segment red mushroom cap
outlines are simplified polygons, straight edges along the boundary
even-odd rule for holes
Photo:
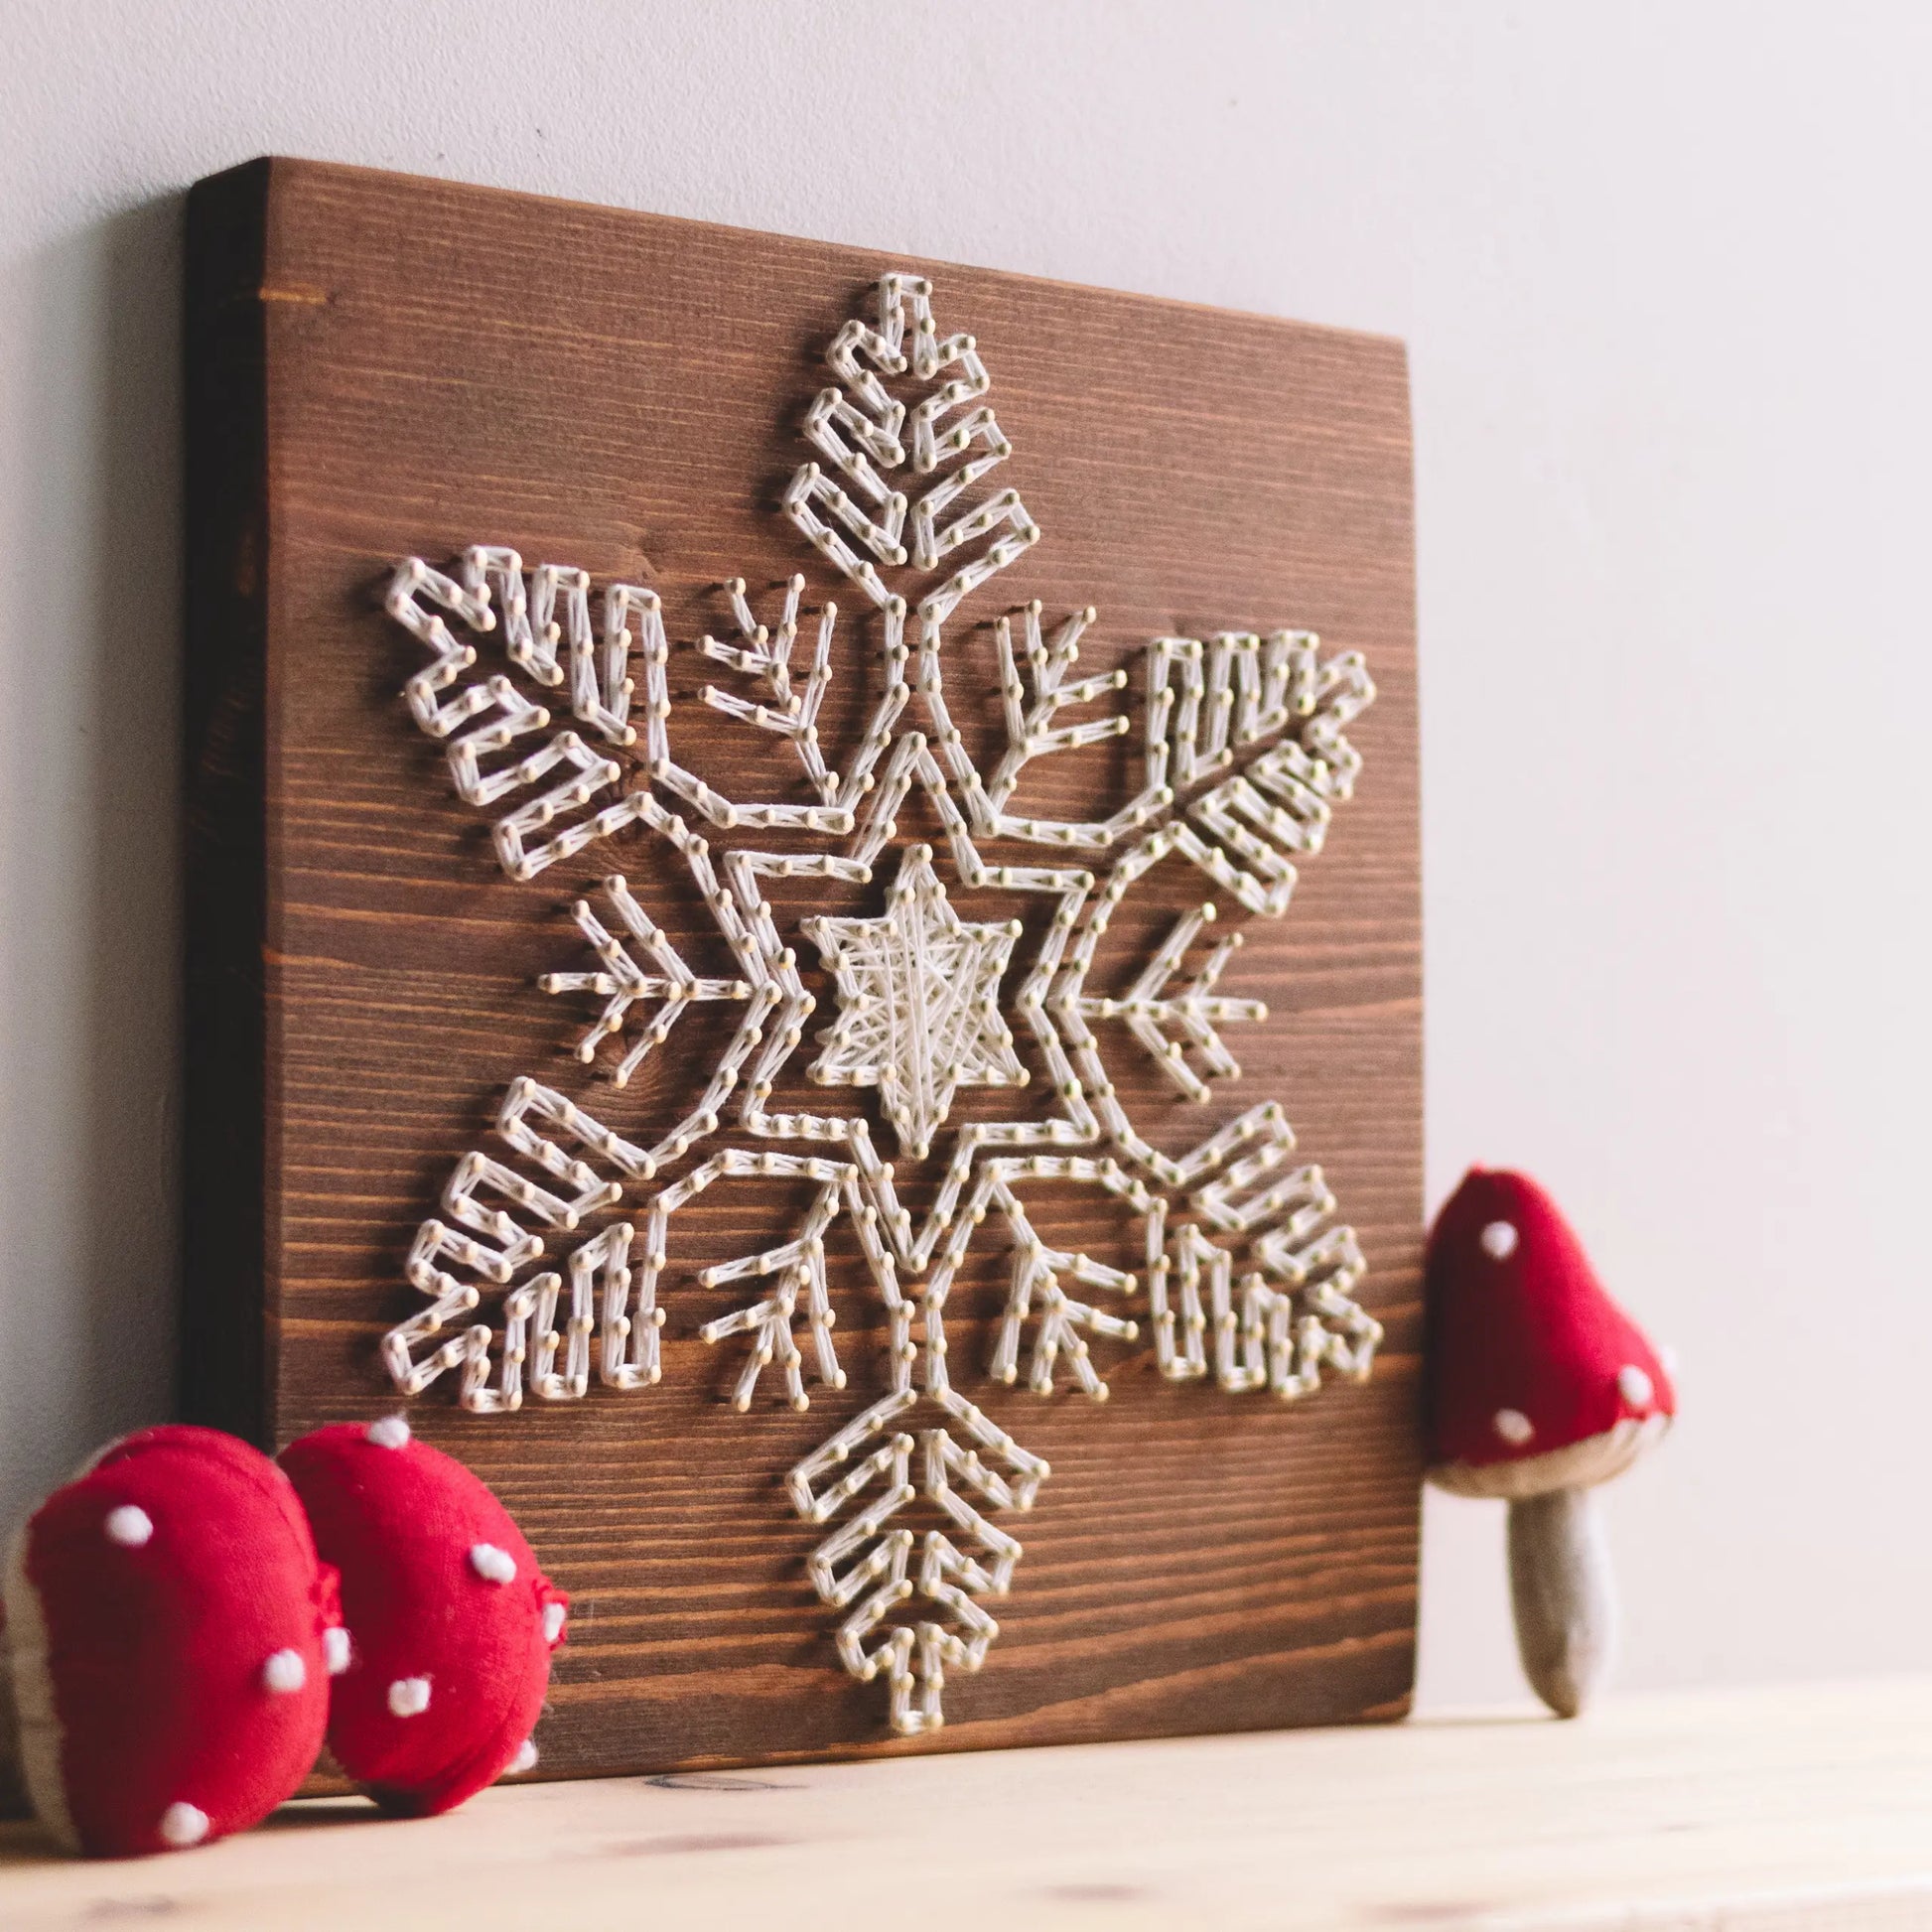
[[[170,1425],[121,1440],[43,1503],[15,1538],[7,1573],[7,1624],[24,1773],[42,1823],[69,1848],[108,1858],[180,1849],[252,1827],[299,1788],[321,1751],[329,1707],[327,1633],[337,1621],[335,1574],[321,1563],[297,1496],[275,1463],[245,1444],[210,1430]]]
[[[506,1772],[535,1763],[530,1737],[547,1690],[551,1650],[562,1641],[566,1597],[550,1584],[512,1519],[485,1484],[455,1458],[414,1440],[400,1416],[372,1424],[329,1426],[288,1446],[280,1458],[310,1514],[319,1547],[341,1571],[344,1617],[350,1639],[348,1666],[333,1685],[327,1741],[342,1769],[385,1809],[408,1816],[451,1810]]]
[[[1621,1471],[1664,1432],[1677,1407],[1670,1376],[1642,1332],[1604,1291],[1576,1236],[1544,1189],[1520,1173],[1472,1169],[1441,1211],[1430,1238],[1426,1260],[1430,1475],[1441,1486],[1469,1494],[1526,1496],[1597,1482]]]

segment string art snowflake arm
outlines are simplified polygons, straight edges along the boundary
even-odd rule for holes
[[[549,994],[590,991],[606,999],[607,1005],[575,1048],[577,1058],[591,1064],[603,1039],[620,1035],[632,1006],[652,999],[662,1003],[657,1018],[623,1055],[611,1075],[613,1084],[621,1090],[693,1004],[749,1001],[754,989],[746,980],[702,979],[692,973],[661,930],[637,902],[621,874],[603,881],[605,895],[622,927],[659,970],[656,976],[648,973],[629,949],[605,928],[585,899],[574,902],[573,918],[602,963],[603,971],[545,974],[537,982]]]
[[[941,1292],[928,1288],[920,1303],[924,1324],[925,1396],[938,1407],[939,1421],[915,1433],[903,1427],[919,1403],[909,1364],[895,1367],[894,1388],[792,1469],[787,1484],[798,1514],[816,1525],[847,1518],[813,1553],[808,1569],[822,1601],[849,1610],[837,1636],[841,1661],[858,1681],[889,1680],[891,1727],[901,1735],[940,1727],[947,1668],[977,1672],[1000,1628],[979,1598],[1006,1594],[1023,1552],[1019,1541],[992,1520],[993,1514],[1030,1509],[1049,1468],[951,1387],[946,1374]],[[944,1515],[950,1528],[928,1530],[922,1539],[896,1519],[921,1496]]]
[[[785,513],[823,558],[883,609],[894,595],[879,572],[908,565],[926,573],[985,536],[993,539],[918,602],[919,617],[936,627],[970,593],[1024,554],[1041,534],[1016,490],[1007,487],[969,505],[959,501],[1011,456],[1011,446],[984,398],[992,385],[974,337],[962,334],[939,338],[933,317],[930,284],[922,277],[890,273],[878,283],[878,325],[855,318],[843,325],[826,356],[837,383],[820,391],[805,419],[804,433],[832,470],[810,461],[796,471],[782,500]],[[906,448],[907,407],[890,393],[883,378],[908,374],[925,389],[910,411],[911,450]],[[909,509],[913,545],[910,560],[904,540]]]
[[[738,1412],[749,1410],[764,1367],[777,1361],[792,1408],[810,1407],[794,1330],[801,1294],[821,1384],[839,1390],[847,1384],[832,1338],[836,1317],[831,1302],[823,1238],[841,1210],[851,1214],[868,1267],[894,1321],[893,1358],[910,1357],[908,1322],[891,1260],[873,1229],[877,1215],[858,1200],[851,1165],[764,1150],[727,1149],[654,1197],[647,1213],[637,1295],[638,1310],[650,1315],[637,1364],[651,1381],[658,1375],[656,1286],[667,1259],[670,1217],[721,1178],[772,1177],[811,1180],[816,1190],[793,1239],[777,1247],[704,1269],[695,1277],[700,1288],[716,1289],[750,1278],[774,1282],[767,1297],[701,1325],[698,1337],[711,1344],[748,1334],[752,1343],[731,1400]]]
[[[383,1342],[383,1359],[398,1389],[418,1395],[448,1370],[462,1368],[460,1402],[476,1414],[510,1412],[522,1405],[526,1354],[548,1348],[562,1278],[518,1279],[547,1249],[544,1230],[574,1235],[588,1213],[616,1205],[631,1183],[647,1181],[715,1131],[781,992],[762,971],[739,981],[703,981],[690,974],[640,908],[625,911],[617,897],[621,921],[663,970],[654,983],[594,917],[605,973],[561,976],[616,1003],[665,987],[668,1006],[620,1065],[632,1069],[687,1005],[714,998],[737,1005],[742,1014],[703,1090],[676,1124],[649,1146],[634,1145],[554,1088],[526,1076],[511,1082],[494,1129],[497,1147],[464,1155],[443,1189],[442,1213],[422,1223],[406,1263],[407,1278],[431,1305],[390,1331]],[[657,1313],[647,1294],[632,1310],[623,1256],[579,1243],[587,1267],[604,1270],[601,1311],[593,1314],[594,1292],[571,1261],[572,1313],[587,1357],[591,1329],[600,1329],[600,1377],[607,1386],[635,1389],[656,1380]],[[717,875],[706,842],[645,794],[637,816],[678,852],[728,942],[743,960],[755,957],[751,939]],[[453,1337],[446,1331],[495,1290],[504,1290],[502,1349],[493,1359],[490,1324],[474,1321]],[[588,1370],[568,1365],[564,1377],[538,1380],[536,1393],[551,1400],[587,1393]],[[612,1035],[613,1005],[608,1004],[578,1053]]]
[[[1242,1071],[1216,1031],[1219,1025],[1266,1020],[1268,1010],[1262,1001],[1224,997],[1215,992],[1221,975],[1243,938],[1238,930],[1224,936],[1186,986],[1176,995],[1168,990],[1181,970],[1181,961],[1203,926],[1217,916],[1212,900],[1178,917],[1172,931],[1123,999],[1081,997],[1076,1004],[1081,1017],[1090,1020],[1123,1019],[1165,1076],[1190,1100],[1204,1103],[1210,1096],[1209,1078],[1238,1079]],[[1207,1069],[1208,1079],[1195,1072],[1185,1056],[1191,1049]]]
[[[1130,731],[1131,719],[1123,710],[1065,725],[1058,722],[1060,711],[1106,700],[1126,687],[1129,675],[1124,667],[1067,682],[1066,674],[1079,659],[1080,639],[1098,617],[1091,606],[1064,621],[1049,645],[1043,635],[1040,605],[1036,600],[1019,612],[1023,644],[1016,654],[1011,614],[994,622],[1008,746],[990,778],[982,778],[945,704],[939,627],[928,622],[921,629],[918,684],[934,723],[936,739],[977,834],[1079,849],[1103,849],[1155,818],[1173,796],[1158,774],[1150,776],[1137,795],[1106,820],[1069,822],[1007,809],[1026,768],[1039,759],[1101,743]]]
[[[1029,1507],[1049,1469],[951,1390],[945,1374],[941,1293],[927,1289],[916,1308],[902,1295],[878,1237],[879,1211],[855,1197],[849,1202],[886,1300],[892,1331],[886,1361],[889,1392],[797,1464],[786,1479],[798,1515],[814,1525],[837,1525],[812,1553],[807,1571],[822,1601],[846,1613],[836,1636],[841,1662],[856,1681],[888,1680],[890,1724],[899,1734],[915,1734],[941,1725],[946,1667],[978,1669],[999,1626],[976,1598],[1006,1591],[1022,1549],[984,1511]],[[922,1495],[939,1507],[975,1553],[966,1554],[945,1531],[927,1531],[922,1545],[899,1517]],[[915,1434],[905,1426],[922,1399],[914,1369],[924,1357],[924,1396],[938,1401],[942,1421]],[[998,1455],[1005,1472],[986,1463],[981,1448]],[[923,1343],[914,1340],[915,1316],[923,1321]]]
[[[1282,632],[1267,640],[1251,635],[1224,635],[1211,650],[1191,640],[1158,640],[1154,654],[1165,662],[1195,667],[1162,740],[1173,739],[1173,759],[1162,767],[1194,781],[1227,767],[1243,750],[1263,742],[1264,750],[1233,776],[1220,779],[1138,839],[1121,855],[1087,914],[1050,998],[1054,1015],[1109,1138],[1134,1162],[1169,1186],[1183,1183],[1183,1165],[1158,1153],[1134,1126],[1108,1076],[1091,1024],[1122,1019],[1166,1075],[1196,1099],[1205,1097],[1212,1079],[1237,1077],[1239,1068],[1217,1034],[1218,1025],[1262,1018],[1262,1003],[1226,1000],[1214,990],[1234,947],[1224,940],[1177,999],[1165,990],[1209,913],[1183,919],[1124,998],[1097,996],[1087,990],[1098,951],[1118,904],[1170,853],[1183,855],[1254,913],[1278,918],[1286,911],[1298,875],[1295,861],[1320,851],[1335,805],[1351,797],[1362,759],[1345,729],[1373,701],[1374,689],[1358,652],[1317,661],[1318,640],[1307,632]],[[1264,742],[1292,724],[1295,735]]]
[[[807,774],[821,794],[819,803],[742,802],[727,798],[674,759],[669,740],[668,646],[656,592],[618,582],[603,591],[601,624],[593,624],[590,579],[582,569],[546,564],[526,572],[515,550],[479,544],[464,551],[452,576],[413,556],[395,567],[384,608],[430,654],[404,693],[418,728],[443,744],[454,786],[467,803],[490,809],[524,793],[492,826],[492,841],[504,872],[523,882],[645,819],[644,793],[624,786],[638,767],[722,829],[777,827],[841,834],[851,831],[854,799],[867,789],[906,696],[903,649],[886,649],[887,685],[846,776],[830,771],[816,748],[815,715],[826,681],[816,671],[797,698],[803,719],[752,706],[753,722],[794,736]],[[732,600],[747,640],[735,662],[761,678],[789,681],[766,632],[755,623],[738,579]],[[552,708],[518,686],[519,677],[545,695],[567,696],[573,716],[588,732],[552,728]],[[494,634],[509,671],[474,678],[480,638]],[[642,732],[633,719],[633,658],[642,671]],[[831,607],[821,621],[820,657],[829,665]],[[796,631],[796,590],[791,590],[784,623]],[[714,709],[733,710],[731,695],[713,691]],[[706,639],[714,655],[732,648]]]
[[[874,768],[891,744],[894,727],[909,696],[904,670],[907,653],[902,638],[905,603],[895,596],[885,603],[885,688],[843,776],[827,764],[816,728],[821,704],[830,686],[838,606],[828,600],[821,609],[811,663],[801,686],[793,687],[791,658],[799,626],[798,609],[805,579],[796,574],[786,583],[784,607],[775,632],[756,621],[742,578],[725,585],[742,642],[733,645],[705,635],[698,646],[705,655],[759,681],[772,702],[765,704],[706,685],[700,692],[701,701],[718,712],[748,722],[788,742],[823,806],[839,816],[833,830],[850,831],[858,801],[874,784]]]
[[[987,1169],[985,1202],[1003,1213],[1013,1238],[1014,1254],[1006,1304],[988,1370],[995,1379],[1012,1385],[1018,1378],[1023,1341],[1030,1320],[1034,1331],[1027,1386],[1036,1395],[1052,1394],[1055,1368],[1064,1349],[1075,1384],[1094,1401],[1105,1401],[1111,1391],[1092,1366],[1090,1346],[1080,1330],[1125,1343],[1139,1338],[1139,1323],[1071,1298],[1062,1284],[1066,1279],[1132,1299],[1140,1286],[1136,1276],[1083,1254],[1049,1249],[1040,1239],[1013,1187],[1020,1177],[1096,1181],[1148,1211],[1151,1204],[1144,1190],[1111,1163],[1061,1157],[1032,1162],[994,1162]]]
[[[1318,640],[1311,633],[1283,633],[1282,691],[1291,718],[1302,712],[1299,731],[1188,804],[1176,838],[1177,849],[1255,913],[1276,918],[1286,910],[1298,877],[1297,863],[1321,851],[1335,806],[1350,799],[1363,760],[1345,731],[1374,701],[1374,686],[1360,652],[1341,653],[1315,665]],[[1198,753],[1208,733],[1197,734],[1192,770],[1195,775],[1230,762],[1241,741],[1238,728],[1207,763]],[[1256,737],[1263,736],[1278,712],[1272,707],[1254,712]],[[1223,641],[1242,646],[1258,640],[1236,639]],[[1277,688],[1272,672],[1262,690]]]
[[[1187,1203],[1201,1217],[1169,1233],[1167,1202],[1148,1222],[1148,1284],[1157,1365],[1168,1379],[1182,1381],[1205,1377],[1211,1363],[1215,1384],[1233,1395],[1266,1388],[1284,1400],[1294,1401],[1318,1389],[1324,1364],[1349,1380],[1366,1380],[1383,1329],[1351,1297],[1367,1268],[1352,1228],[1329,1221],[1338,1206],[1317,1166],[1292,1166],[1295,1138],[1279,1107],[1269,1104],[1244,1116],[1201,1145],[1180,1165],[1190,1181],[1219,1169],[1193,1189]],[[1250,1241],[1256,1266],[1236,1281],[1234,1253],[1212,1234]]]
[[[427,736],[442,742],[458,794],[471,804],[492,808],[516,792],[533,793],[496,819],[492,839],[500,865],[513,878],[525,880],[636,821],[637,795],[616,795],[596,809],[587,809],[603,794],[620,794],[623,768],[618,758],[567,728],[550,733],[551,713],[502,673],[464,681],[479,659],[477,644],[454,633],[446,618],[455,617],[473,636],[496,633],[509,662],[541,687],[569,683],[572,713],[611,749],[628,749],[636,736],[628,720],[633,620],[646,653],[660,632],[655,594],[620,583],[604,592],[602,644],[592,633],[588,576],[579,570],[541,565],[526,582],[518,553],[502,547],[471,546],[452,578],[412,556],[395,568],[384,602],[389,615],[430,651],[430,661],[410,678],[404,691],[413,718]],[[521,756],[489,763],[533,736],[543,742]],[[568,665],[557,655],[567,638]]]
[[[460,1401],[476,1414],[514,1411],[523,1399],[523,1368],[533,1339],[541,1359],[552,1360],[562,1341],[552,1326],[562,1281],[552,1272],[513,1286],[519,1273],[545,1253],[545,1240],[535,1227],[575,1234],[587,1213],[613,1204],[642,1169],[647,1155],[554,1090],[526,1077],[512,1081],[494,1125],[501,1152],[473,1151],[461,1158],[442,1191],[443,1216],[431,1216],[419,1229],[406,1260],[406,1277],[431,1305],[389,1331],[381,1345],[382,1359],[398,1389],[413,1397],[452,1369],[461,1369]],[[593,1280],[602,1270],[608,1285],[625,1275],[623,1245],[600,1235],[575,1247],[570,1260],[574,1322],[585,1317]],[[492,1330],[486,1322],[472,1322],[444,1338],[452,1324],[477,1311],[485,1290],[504,1289],[505,1334],[497,1384],[490,1387]],[[579,1345],[573,1335],[565,1377],[546,1380],[539,1393],[555,1398],[585,1393],[575,1372]],[[606,1298],[606,1364],[610,1364],[610,1296]]]
[[[1361,760],[1345,729],[1372,702],[1374,690],[1359,652],[1318,661],[1319,639],[1306,631],[1220,633],[1210,638],[1159,637],[1143,650],[1143,780],[1137,791],[1105,820],[1059,820],[1012,808],[1014,795],[1028,767],[1054,755],[1101,743],[1131,729],[1125,711],[1061,726],[1059,710],[1100,701],[1130,682],[1125,668],[1068,682],[1084,632],[1097,621],[1092,606],[1068,618],[1048,643],[1037,601],[994,622],[1008,747],[991,776],[982,779],[946,707],[940,629],[929,622],[921,628],[917,682],[976,833],[1088,850],[1108,850],[1160,823],[1178,800],[1189,823],[1176,839],[1181,850],[1252,911],[1275,917],[1285,908],[1297,875],[1289,857],[1318,853],[1333,804],[1350,796]],[[1203,784],[1243,760],[1237,775],[1203,793]],[[1014,647],[1015,619],[1021,625],[1022,646]]]

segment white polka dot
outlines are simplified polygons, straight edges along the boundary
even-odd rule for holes
[[[178,1801],[167,1808],[159,1822],[159,1835],[170,1847],[187,1848],[199,1844],[207,1836],[210,1821],[206,1813],[194,1805]]]
[[[539,1755],[533,1740],[526,1738],[519,1746],[507,1769],[507,1774],[521,1774],[529,1771],[535,1767],[538,1761]]]
[[[393,1681],[388,1688],[387,1701],[389,1710],[396,1718],[407,1718],[420,1715],[429,1708],[431,1696],[431,1687],[428,1678],[411,1677]]]
[[[1492,1426],[1496,1435],[1503,1441],[1513,1447],[1522,1447],[1531,1441],[1535,1433],[1534,1426],[1526,1415],[1515,1409],[1505,1408],[1497,1411],[1492,1418]]]
[[[504,1585],[513,1581],[516,1575],[515,1560],[500,1547],[481,1541],[469,1550],[469,1564],[483,1580],[493,1584]]]
[[[545,1641],[553,1645],[559,1641],[564,1629],[566,1613],[564,1604],[552,1600],[543,1607],[543,1630]]]
[[[1504,1260],[1511,1256],[1518,1246],[1519,1238],[1517,1227],[1506,1219],[1489,1222],[1482,1230],[1479,1237],[1481,1246],[1493,1259]]]
[[[323,1649],[327,1670],[331,1676],[342,1675],[348,1669],[351,1659],[351,1644],[348,1630],[340,1626],[332,1626],[323,1632]]]
[[[1678,1375],[1680,1367],[1680,1352],[1673,1346],[1667,1343],[1658,1348],[1658,1358],[1666,1374],[1674,1380]]]
[[[123,1547],[136,1548],[146,1545],[153,1535],[154,1525],[148,1513],[134,1504],[124,1504],[110,1511],[104,1521],[104,1530],[110,1541]]]
[[[399,1449],[407,1447],[412,1438],[409,1424],[401,1415],[390,1415],[370,1425],[365,1432],[366,1440],[373,1445],[390,1449]]]
[[[262,1667],[262,1683],[270,1693],[291,1694],[302,1690],[307,1680],[306,1665],[300,1653],[292,1648],[283,1648],[271,1654]]]
[[[1653,1399],[1654,1387],[1651,1377],[1642,1367],[1632,1364],[1627,1364],[1619,1369],[1616,1380],[1618,1390],[1624,1401],[1634,1408],[1647,1407]]]

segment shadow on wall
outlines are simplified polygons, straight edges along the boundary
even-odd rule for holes
[[[13,722],[20,769],[14,887],[8,896],[9,1110],[14,1117],[4,1198],[15,1343],[0,1435],[0,1526],[7,1526],[99,1442],[172,1413],[179,1239],[181,916],[181,511],[180,332],[184,197],[174,196],[89,226],[26,264],[29,337],[21,516],[34,589],[12,639],[23,687],[47,697]]]

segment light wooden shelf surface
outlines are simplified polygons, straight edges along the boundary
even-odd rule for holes
[[[1438,1716],[1400,1726],[907,1758],[885,1762],[497,1789],[440,1821],[381,1823],[358,1800],[291,1804],[262,1830],[190,1855],[108,1865],[51,1860],[28,1825],[0,1826],[0,1923],[11,1932],[131,1922],[271,1932],[383,1932],[387,1929],[771,1927],[774,1932],[925,1932],[956,1925],[1011,1932],[1036,1927],[1500,1928],[1847,1929],[1932,1927],[1932,1678],[1622,1700],[1574,1725],[1516,1713]]]

